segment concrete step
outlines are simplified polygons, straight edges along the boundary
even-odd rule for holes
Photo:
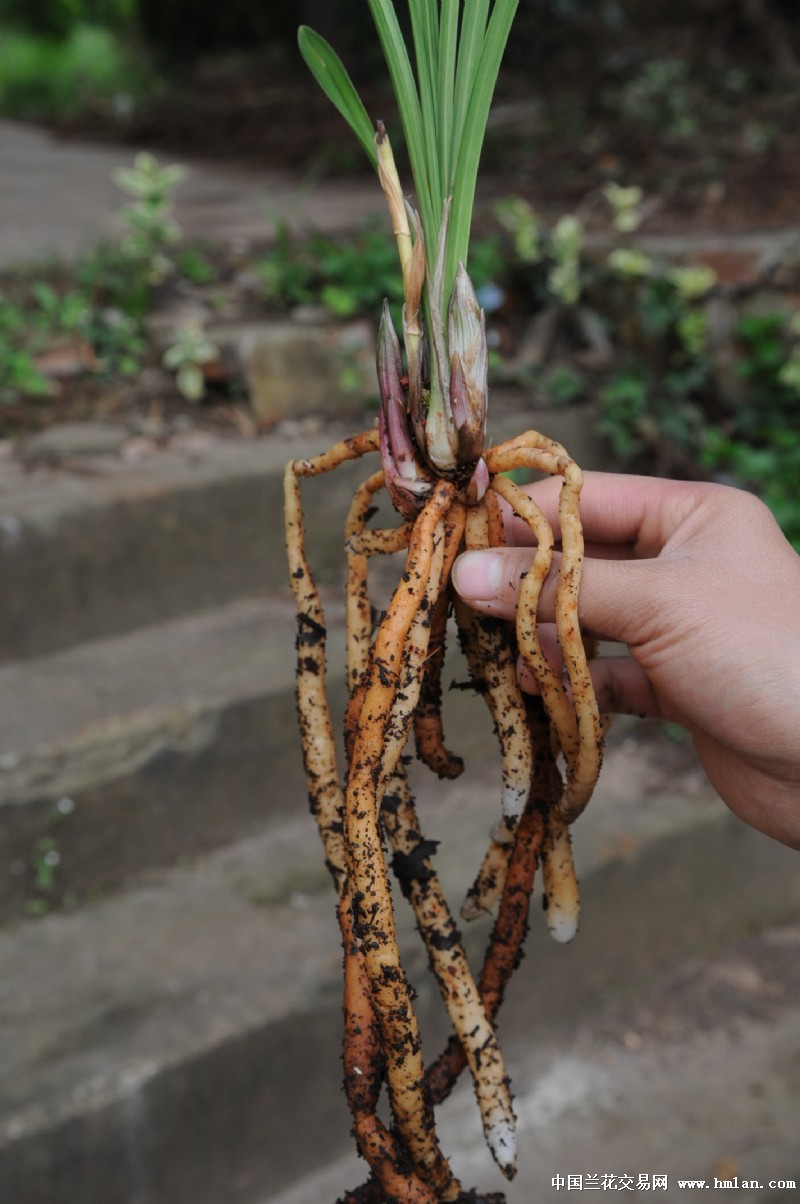
[[[374,411],[342,426],[328,419],[312,434],[271,433],[256,439],[175,438],[168,447],[141,456],[123,437],[116,452],[84,451],[69,441],[60,454],[56,436],[46,457],[0,457],[0,574],[12,586],[0,596],[0,663],[36,656],[216,607],[257,592],[283,588],[286,578],[282,517],[283,469],[289,459],[317,454],[337,439],[373,425]],[[342,525],[353,488],[372,468],[354,463],[308,485],[309,520],[308,549],[322,582],[342,581]],[[526,409],[523,395],[499,390],[492,398],[492,434],[495,442],[538,424],[567,443],[585,467],[603,467],[603,447],[582,406],[537,415]]]
[[[114,218],[125,198],[111,178],[115,169],[131,163],[137,149],[64,138],[31,124],[1,120],[0,125],[0,152],[5,178],[0,215],[0,265],[39,261],[46,256],[75,258],[104,237],[119,237],[119,227]],[[371,182],[327,181],[324,188],[313,188],[286,172],[177,156],[159,149],[157,156],[161,163],[181,162],[187,169],[187,177],[176,193],[176,218],[188,238],[235,248],[272,238],[282,223],[298,231],[310,228],[334,232],[349,229],[370,216],[385,214],[383,194]]]
[[[214,1204],[270,1200],[349,1149],[348,1124],[339,1087],[340,959],[331,898],[311,822],[293,793],[294,814],[266,820],[260,833],[185,866],[141,877],[137,887],[69,914],[11,926],[0,932],[0,1038],[5,1087],[0,1107],[0,1199],[32,1204]],[[600,792],[574,832],[585,907],[582,931],[571,947],[556,946],[546,937],[535,906],[530,947],[501,1023],[512,1075],[519,1058],[523,1124],[538,1132],[542,1109],[554,1120],[544,1137],[556,1141],[555,1121],[565,1111],[599,1107],[595,1086],[607,1081],[581,1070],[580,1034],[601,1009],[619,1005],[615,1063],[598,1045],[589,1050],[614,1082],[620,1064],[619,1097],[635,1110],[650,1071],[624,1033],[639,1033],[648,1053],[647,1008],[676,996],[668,977],[694,959],[712,959],[744,936],[797,917],[800,893],[795,854],[742,826],[717,801],[684,751],[655,739],[643,745],[622,729],[612,742]],[[415,768],[424,829],[442,844],[438,858],[444,887],[456,907],[471,879],[497,808],[497,768],[486,759],[451,790]],[[797,1069],[795,1055],[796,947],[787,938],[781,949],[795,977],[780,978],[781,958],[764,973],[758,1007],[776,1007],[775,1041],[785,1041],[783,1064],[771,1044],[764,1068],[776,1066],[775,1102]],[[589,1156],[598,1146],[557,1147],[559,1171],[662,1172],[661,1145],[644,1146],[635,1161],[623,1145],[608,1144],[609,1158],[596,1167]],[[402,910],[401,936],[431,1055],[445,1035],[439,1005],[409,918]],[[702,1069],[681,1063],[686,1032],[678,1006],[673,1015],[675,1045],[656,1048],[657,1063],[697,1086]],[[743,995],[741,1014],[748,1020],[752,978],[736,964],[709,982]],[[349,1165],[325,1177],[325,1190],[304,1199],[331,1199],[353,1175]],[[709,1069],[738,1057],[734,1026]],[[661,1083],[651,1102],[679,1109],[678,1098]],[[765,1049],[746,1039],[741,1075]],[[473,956],[487,933],[481,923],[466,934]],[[740,1113],[754,1116],[761,1124],[758,1097],[747,1095]],[[610,1109],[608,1141],[625,1128],[620,1113]],[[713,1027],[716,1017],[712,992],[699,1019]],[[775,1145],[775,1176],[781,1175],[785,1157]],[[517,1054],[536,1040],[534,1063]],[[702,1099],[698,1096],[695,1127],[703,1128]],[[572,1084],[569,1058],[578,1059],[577,1085]],[[274,776],[270,785],[290,800],[283,782]],[[459,1150],[473,1141],[464,1127]]]
[[[309,438],[267,438],[254,440],[213,440],[193,450],[165,450],[136,462],[112,455],[80,456],[54,464],[14,461],[3,465],[0,480],[0,560],[4,580],[15,583],[0,603],[0,660],[11,662],[205,610],[284,583],[286,577],[282,522],[282,475],[286,460],[309,452]],[[346,467],[325,483],[326,512],[341,516],[354,480]],[[321,534],[310,532],[310,552],[320,561],[322,576],[333,574],[337,544],[331,545],[330,528],[323,521]]]
[[[115,887],[145,868],[171,864],[231,841],[302,806],[305,793],[294,707],[294,608],[289,598],[260,596],[206,612],[0,668],[0,864],[9,868],[0,877],[0,914],[29,913],[84,901]],[[331,603],[329,648],[332,664],[342,664],[342,631],[335,603]]]
[[[554,1030],[539,1007],[504,1030],[513,1071],[520,1151],[518,1175],[504,1190],[508,1204],[555,1203],[583,1192],[629,1191],[623,1198],[680,1200],[704,1204],[706,1190],[729,1191],[746,1204],[790,1204],[797,1199],[800,1177],[797,1135],[800,1124],[800,926],[771,929],[728,947],[709,960],[691,959],[675,971],[656,976],[650,988],[596,1007]],[[465,1183],[497,1190],[498,1176],[483,1145],[470,1086],[462,1082],[438,1115],[442,1144]],[[365,1165],[351,1152],[312,1172],[286,1190],[267,1191],[260,1204],[326,1204],[365,1179]]]

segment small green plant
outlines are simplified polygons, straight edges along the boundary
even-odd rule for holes
[[[585,229],[582,213],[587,203],[581,203],[576,213],[562,215],[550,228],[540,220],[532,206],[523,198],[510,196],[497,203],[494,212],[497,220],[510,237],[510,260],[529,273],[529,287],[545,303],[554,302],[569,309],[580,302],[593,271],[584,257]],[[600,193],[610,210],[612,230],[619,235],[631,234],[641,224],[644,195],[639,186],[624,186],[609,182]],[[652,269],[652,262],[640,253],[620,245],[609,253],[607,266],[620,275],[647,275]],[[594,193],[585,202],[595,201]]]
[[[565,306],[571,306],[577,304],[582,291],[581,268],[581,256],[584,234],[582,223],[573,215],[565,215],[558,220],[552,231],[551,242],[553,262],[548,275],[548,286],[555,298]]]
[[[89,301],[81,290],[71,290],[60,294],[50,283],[39,280],[32,283],[31,292],[37,306],[33,313],[33,322],[37,328],[48,333],[59,335],[72,335],[81,333],[85,328],[89,319]]]
[[[62,864],[61,844],[58,834],[62,826],[74,812],[75,804],[72,798],[64,796],[55,803],[45,820],[44,831],[37,839],[33,847],[29,862],[31,892],[23,905],[26,916],[35,918],[48,914],[55,905],[71,905],[76,899],[73,891],[60,891],[60,872]]]
[[[49,395],[50,387],[44,376],[36,369],[33,355],[24,347],[23,342],[28,322],[28,317],[23,307],[10,301],[0,298],[0,405],[17,401],[20,395],[43,397]]]
[[[629,234],[638,229],[642,220],[642,211],[641,207],[644,196],[642,189],[637,186],[621,186],[614,182],[608,182],[603,189],[603,194],[613,211],[613,227],[616,232],[622,234]]]
[[[521,264],[531,266],[540,262],[544,254],[542,229],[532,205],[523,198],[512,196],[499,201],[495,207],[495,215],[511,236],[514,255]]]
[[[204,365],[212,362],[218,358],[219,350],[206,336],[198,322],[188,322],[175,332],[173,343],[165,353],[162,362],[165,367],[176,374],[176,382],[178,390],[185,399],[192,402],[200,401],[205,392],[205,378],[202,370]]]
[[[585,381],[583,375],[575,368],[569,364],[558,363],[542,377],[541,384],[544,392],[550,402],[555,405],[568,405],[578,400],[585,392]]]
[[[196,248],[190,248],[179,250],[175,256],[176,270],[181,276],[197,285],[204,285],[217,283],[218,273],[214,264],[208,256]]]
[[[156,285],[162,283],[175,267],[169,251],[183,234],[173,215],[175,190],[185,178],[185,168],[180,165],[161,166],[152,154],[142,152],[136,156],[133,168],[119,168],[112,174],[116,184],[135,199],[117,213],[118,220],[127,228],[121,244],[122,250],[136,265],[144,270],[149,283]]]
[[[34,360],[29,353],[14,347],[0,334],[0,405],[18,401],[20,394],[38,398],[49,396],[51,390],[48,380],[36,369]]]
[[[639,277],[647,277],[653,273],[654,265],[650,257],[638,250],[627,247],[617,247],[610,252],[607,258],[607,265],[613,275],[623,278],[633,279]]]
[[[537,277],[543,272],[541,283],[550,298],[565,306],[573,306],[579,301],[583,286],[583,273],[582,252],[585,228],[579,218],[572,214],[564,215],[549,230],[538,218],[532,206],[522,198],[512,196],[504,199],[495,206],[495,216],[511,238],[512,257],[524,268],[530,269]]]
[[[180,165],[161,166],[151,155],[138,155],[132,167],[118,169],[113,178],[134,200],[120,209],[117,216],[125,232],[119,245],[100,245],[77,262],[65,283],[63,270],[56,267],[42,274],[21,276],[15,283],[13,300],[0,300],[0,401],[5,403],[51,395],[52,387],[36,367],[36,356],[55,340],[78,339],[91,350],[87,358],[96,373],[129,377],[137,374],[149,349],[144,322],[157,288],[183,264],[186,274],[213,280],[213,266],[198,252],[184,251],[179,261],[172,258],[173,248],[182,235],[173,215],[174,192],[186,173]]]

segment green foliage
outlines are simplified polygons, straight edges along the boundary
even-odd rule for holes
[[[34,279],[22,280],[16,285],[14,301],[0,302],[0,403],[14,403],[23,398],[46,398],[53,392],[50,383],[36,367],[36,356],[55,343],[75,340],[91,351],[87,356],[97,374],[132,376],[140,369],[147,344],[143,329],[144,299],[129,265],[121,262],[118,253],[98,251],[80,264],[75,288],[66,289],[55,277],[52,281]]]
[[[16,402],[22,397],[39,398],[49,396],[52,387],[36,368],[36,355],[58,339],[74,339],[89,347],[97,374],[132,376],[138,372],[148,347],[144,323],[155,289],[176,268],[170,253],[182,232],[172,216],[175,190],[185,174],[178,166],[161,167],[152,156],[139,155],[132,168],[119,169],[114,178],[135,199],[116,214],[125,232],[118,245],[99,246],[76,264],[69,288],[55,274],[52,279],[22,278],[16,283],[14,300],[0,301],[0,402]],[[201,256],[189,265],[196,271],[204,267]]]
[[[647,277],[652,273],[654,265],[650,257],[640,251],[627,247],[619,247],[612,249],[607,258],[607,265],[613,274],[623,278]]]
[[[175,263],[178,273],[195,285],[214,284],[217,280],[217,269],[210,259],[201,251],[195,248],[187,248],[177,252],[175,256]]]
[[[87,340],[92,347],[96,358],[96,371],[105,376],[118,375],[133,378],[140,370],[147,351],[147,341],[141,321],[119,306],[107,306],[100,310],[93,310],[86,331]]]
[[[800,552],[800,500],[797,495],[797,483],[800,478],[800,439],[796,431],[776,428],[768,444],[739,441],[721,433],[719,427],[706,430],[703,463],[717,472],[722,472],[739,484],[754,490],[769,507],[789,540]]]
[[[579,300],[582,288],[581,277],[581,254],[583,243],[583,229],[581,223],[572,215],[565,215],[559,219],[552,231],[551,246],[553,261],[548,277],[548,286],[553,295],[565,306],[575,305]]]
[[[20,395],[35,397],[44,397],[49,395],[50,387],[46,379],[36,368],[34,360],[28,352],[17,347],[6,338],[0,335],[0,405],[16,401]]]
[[[511,196],[500,200],[494,207],[495,217],[510,238],[510,246],[505,249],[505,264],[515,264],[524,281],[526,289],[541,302],[571,307],[578,304],[596,272],[584,257],[585,232],[583,221],[577,214],[564,214],[551,227],[542,222],[531,205],[522,198]],[[637,228],[641,219],[642,190],[637,187],[625,187],[609,182],[602,191],[610,213],[612,227],[617,234],[629,233]],[[606,267],[617,276],[648,276],[653,265],[647,257],[623,245],[610,251]]]
[[[130,29],[135,26],[138,9],[137,0],[0,0],[0,25],[53,40],[66,39],[79,25],[99,25],[107,28]]]
[[[668,474],[684,470],[698,447],[704,431],[704,412],[697,394],[707,378],[700,367],[661,374],[641,363],[633,363],[615,374],[600,393],[601,411],[600,425],[620,460],[643,470],[649,467]]]
[[[617,367],[600,391],[601,426],[621,462],[635,468],[653,467],[660,472],[684,472],[701,443],[706,420],[704,408],[710,389],[711,375],[708,354],[708,322],[703,303],[716,278],[705,269],[685,268],[661,268],[643,257],[629,262],[612,253],[607,265],[619,278],[622,290],[617,299],[624,342],[619,349]]]
[[[751,314],[741,319],[737,331],[741,352],[739,371],[748,384],[746,402],[739,405],[720,422],[706,429],[701,462],[712,471],[729,475],[737,482],[757,492],[771,509],[789,539],[800,551],[800,498],[797,487],[800,476],[800,378],[797,367],[800,356],[800,325],[796,314],[788,322],[783,314]]]
[[[559,347],[556,365],[533,371],[536,385],[551,404],[567,404],[592,391],[600,402],[600,425],[620,462],[630,468],[665,472],[684,471],[702,443],[711,378],[705,298],[715,284],[714,274],[704,267],[666,267],[622,242],[600,258],[585,255],[583,222],[576,214],[563,216],[551,226],[544,225],[526,202],[508,197],[495,212],[511,241],[512,291],[524,291],[533,310],[549,310],[556,321],[550,324]],[[612,230],[622,238],[638,227],[644,196],[639,188],[612,184],[602,190]],[[586,360],[584,343],[590,331],[597,344]]]
[[[613,210],[613,228],[617,233],[626,234],[634,232],[639,226],[642,220],[641,205],[643,198],[643,190],[637,186],[623,187],[612,181],[606,184],[603,189],[603,194]]]
[[[650,392],[648,376],[641,366],[634,366],[616,373],[608,385],[601,392],[601,428],[609,439],[615,455],[624,461],[630,459],[658,436],[658,428],[650,413]]]
[[[760,403],[759,408],[747,407],[747,412],[740,418],[750,433],[756,434],[765,417],[759,410],[786,412],[795,399],[797,394],[782,378],[788,355],[784,316],[776,313],[748,315],[742,318],[737,327],[737,335],[743,354],[739,364],[740,375],[748,382]]]
[[[374,317],[385,296],[398,311],[403,299],[402,286],[394,244],[386,235],[385,222],[368,226],[360,233],[351,237],[313,233],[309,236],[294,236],[285,224],[279,227],[275,244],[269,255],[256,266],[263,281],[267,300],[283,308],[322,302],[331,313],[339,317],[349,317],[361,312]]]
[[[39,398],[49,393],[49,383],[36,369],[32,355],[22,346],[27,320],[25,310],[13,302],[0,298],[0,404],[15,401],[21,393]]]
[[[682,60],[666,56],[648,60],[621,90],[620,107],[625,117],[658,130],[660,136],[673,140],[685,139],[695,134],[698,128],[698,118],[692,98],[688,67]]]
[[[731,406],[713,390],[707,353],[708,319],[702,306],[703,290],[710,288],[710,278],[697,271],[692,279],[681,268],[652,277],[630,299],[626,314],[628,337],[634,334],[623,363],[600,390],[601,426],[622,465],[656,472],[714,476],[754,490],[769,506],[789,539],[800,549],[800,498],[796,487],[800,474],[800,321],[787,321],[782,314],[759,314],[742,317],[737,329],[739,356],[736,366],[747,387],[743,398]]]
[[[49,282],[35,280],[30,288],[37,307],[32,313],[32,320],[36,328],[58,335],[67,335],[80,333],[85,326],[89,315],[89,306],[87,298],[81,291],[72,290],[59,294]]]
[[[0,37],[0,113],[11,117],[40,120],[72,117],[100,101],[113,106],[124,96],[126,105],[144,89],[147,76],[146,69],[124,40],[109,30],[98,26],[78,24],[61,41],[38,34],[5,30]]]
[[[177,330],[174,337],[175,341],[164,354],[162,362],[167,369],[176,373],[176,381],[179,392],[187,401],[196,402],[203,397],[205,390],[205,380],[203,372],[203,365],[213,362],[219,355],[218,348],[207,338],[200,325],[195,322],[188,322]]]
[[[585,383],[584,376],[569,364],[557,364],[554,368],[545,374],[541,381],[542,387],[550,402],[556,405],[568,405],[578,400],[585,393]]]
[[[348,123],[374,167],[377,168],[377,157],[375,145],[375,128],[347,72],[338,56],[321,36],[307,26],[302,26],[298,34],[298,45],[303,58],[322,89]]]
[[[357,234],[335,236],[314,232],[308,235],[294,235],[285,223],[278,227],[275,243],[268,256],[256,266],[264,285],[266,300],[282,309],[322,303],[333,316],[345,318],[361,315],[374,318],[386,297],[398,322],[403,300],[402,279],[397,269],[397,254],[393,243],[386,233],[386,222],[369,223]],[[501,251],[498,236],[491,235],[474,242],[471,264],[474,282],[477,288],[491,280],[500,266]]]
[[[135,199],[119,209],[117,217],[125,232],[118,246],[101,246],[81,261],[77,268],[78,294],[85,306],[80,331],[94,350],[99,371],[132,376],[139,370],[147,345],[144,329],[144,319],[152,300],[153,290],[176,270],[171,251],[181,237],[181,230],[173,216],[174,192],[186,174],[180,165],[161,166],[150,154],[138,154],[132,168],[120,168],[114,174],[115,183]]]
[[[528,266],[538,264],[543,256],[542,239],[542,231],[534,210],[530,203],[519,197],[511,196],[499,201],[495,208],[496,217],[511,236],[514,254],[519,263]]]
[[[735,406],[719,396],[711,370],[707,300],[717,286],[714,272],[703,265],[664,266],[624,243],[612,249],[602,261],[586,262],[582,248],[582,225],[574,215],[563,217],[548,229],[525,202],[511,197],[497,207],[497,216],[510,241],[508,249],[515,289],[524,288],[533,310],[548,308],[562,315],[591,312],[611,334],[611,363],[596,369],[589,385],[580,363],[564,357],[537,376],[537,383],[550,402],[570,402],[592,387],[600,402],[600,424],[621,467],[670,475],[709,475],[731,480],[758,493],[772,509],[789,538],[800,548],[800,498],[796,487],[800,474],[800,315],[751,314],[742,318],[737,328],[738,370],[747,388]],[[643,197],[639,190],[615,186],[603,190],[612,212],[611,227],[623,236],[636,226]]]

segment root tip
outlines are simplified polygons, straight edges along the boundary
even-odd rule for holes
[[[474,899],[468,896],[461,905],[460,912],[461,918],[466,922],[471,922],[477,920],[481,915],[485,914],[485,909],[480,906]]]
[[[512,1180],[516,1173],[516,1134],[513,1116],[493,1120],[487,1128],[486,1133],[487,1143],[494,1159],[505,1178]]]
[[[565,944],[570,942],[577,934],[579,923],[579,916],[556,912],[551,907],[547,914],[547,925],[549,933],[556,942]]]

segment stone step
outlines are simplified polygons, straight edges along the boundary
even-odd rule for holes
[[[35,912],[92,898],[148,867],[170,864],[221,845],[295,810],[305,797],[294,705],[294,608],[289,598],[260,596],[206,612],[0,668],[0,863],[7,868],[0,878],[0,913]],[[342,632],[333,603],[329,608],[331,662],[342,664]]]
[[[202,432],[173,439],[166,448],[142,452],[116,428],[47,432],[47,442],[0,461],[0,572],[4,581],[14,584],[0,596],[0,663],[32,657],[219,606],[259,591],[283,589],[286,578],[282,517],[284,467],[289,459],[318,454],[336,440],[373,424],[374,411],[344,426],[328,421],[305,434],[272,433],[252,440],[205,438]],[[353,487],[372,469],[353,463],[308,485],[309,522],[308,549],[322,582],[342,581],[342,525]],[[603,467],[603,447],[584,406],[568,407],[542,415],[526,410],[524,396],[500,390],[493,398],[492,436],[496,442],[538,424],[569,445],[574,456],[587,467]]]
[[[132,163],[136,149],[62,137],[29,123],[0,120],[0,152],[5,178],[0,215],[0,263],[5,267],[53,256],[75,259],[102,238],[119,237],[120,229],[115,217],[125,198],[111,177],[115,169]],[[324,187],[311,188],[290,173],[232,162],[222,163],[158,151],[156,156],[162,164],[180,161],[187,170],[187,177],[177,191],[175,216],[187,238],[238,249],[273,237],[282,224],[296,230],[344,231],[372,216],[384,216],[385,203],[379,188],[358,181],[326,181]]]
[[[67,915],[53,915],[0,930],[0,1040],[5,1085],[0,1103],[0,1199],[20,1204],[252,1204],[278,1195],[349,1150],[348,1123],[339,1086],[340,960],[330,892],[311,823],[294,797],[295,815],[265,820],[261,832],[185,866],[148,875],[133,888]],[[680,1060],[700,1048],[688,1042],[678,969],[724,953],[735,941],[796,917],[800,896],[795,853],[744,827],[721,806],[683,752],[654,739],[642,746],[623,730],[612,744],[599,794],[575,828],[576,856],[582,881],[584,918],[578,939],[566,948],[548,940],[535,904],[529,953],[507,1002],[501,1028],[513,1077],[519,1060],[520,1111],[531,1140],[522,1157],[551,1142],[547,1166],[563,1172],[661,1173],[663,1142],[625,1150],[623,1103],[636,1112],[647,1082],[658,1135],[704,1129],[706,1096],[698,1094],[682,1120],[680,1101],[659,1078],[665,1067],[690,1090],[703,1078],[704,1065]],[[707,1069],[739,1064],[742,1095],[719,1153],[737,1156],[745,1174],[749,1117],[756,1126],[779,1105],[796,1111],[784,1124],[795,1141],[797,1094],[783,1096],[796,1067],[797,932],[758,978],[734,956],[733,968],[702,971],[745,1024],[764,1015],[775,1022],[770,1050],[737,1041],[733,1020]],[[456,908],[475,870],[497,805],[497,766],[480,764],[451,791],[420,770],[417,796],[427,836],[442,841],[438,857],[443,885]],[[424,959],[403,906],[400,931],[431,1055],[445,1032]],[[595,1166],[598,1145],[558,1146],[557,1122],[566,1110],[570,1133],[580,1134],[579,1118],[596,1111],[591,1132],[609,1142],[607,1159]],[[324,1176],[325,1187],[297,1200],[330,1199],[353,1178],[349,1163]],[[717,997],[708,987],[694,1018],[698,1030],[718,1028]],[[467,1104],[456,1101],[457,1156],[476,1143],[460,1119]],[[580,1045],[600,1012],[606,1045]],[[774,1174],[783,1175],[787,1143],[776,1129]],[[466,933],[472,956],[487,934],[481,922]],[[759,1050],[766,1055],[758,1080],[746,1078]],[[762,1100],[756,1093],[772,1068],[777,1076]],[[700,1163],[693,1147],[687,1154],[687,1175]],[[663,1014],[673,1025],[662,1034],[658,1027]],[[613,1032],[606,1011],[618,1007]],[[673,1110],[659,1117],[660,1098]],[[534,1191],[510,1199],[539,1199]]]
[[[796,924],[768,930],[728,947],[710,959],[692,959],[629,997],[603,1002],[557,1027],[543,1020],[543,1008],[502,1026],[513,1071],[520,1154],[515,1182],[502,1185],[508,1204],[554,1203],[582,1192],[631,1192],[622,1198],[678,1200],[704,1204],[706,1190],[731,1190],[744,1204],[792,1204],[800,1186],[797,1134],[800,1123],[800,979],[800,927]],[[464,1183],[492,1190],[502,1187],[479,1132],[471,1087],[462,1081],[438,1116],[442,1145]],[[364,1163],[351,1151],[307,1174],[286,1190],[267,1191],[258,1204],[327,1204],[366,1178]]]
[[[0,603],[0,661],[39,655],[205,610],[286,582],[282,519],[282,475],[286,460],[309,452],[309,438],[266,438],[249,441],[229,439],[184,444],[132,462],[119,455],[76,455],[55,463],[15,461],[4,465],[0,482],[0,561],[4,580],[15,583]],[[325,513],[342,514],[351,485],[347,467],[327,481]],[[310,531],[310,550],[321,563],[322,575],[333,572],[334,550],[324,518],[321,535]]]

